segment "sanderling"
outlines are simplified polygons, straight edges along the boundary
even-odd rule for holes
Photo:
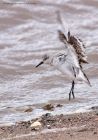
[[[74,36],[71,35],[69,31],[68,34],[68,36],[66,37],[63,32],[59,30],[58,32],[59,34],[59,38],[65,45],[65,49],[67,46],[68,52],[65,60],[66,62],[65,61],[66,69],[65,67],[66,75],[67,73],[70,77],[71,76],[72,81],[72,85],[69,95],[69,101],[71,97],[71,92],[73,96],[73,98],[75,98],[74,93],[74,89],[75,81],[78,80],[76,81],[80,80],[84,81],[91,86],[90,82],[87,76],[83,70],[82,65],[84,63],[88,63],[86,54],[84,50],[85,47],[82,41]],[[72,79],[72,75],[74,76]],[[69,75],[68,73],[69,70]]]
[[[73,49],[71,45],[67,44],[67,45],[69,48],[67,53],[58,53],[54,55],[50,55],[50,56],[46,54],[47,55],[44,55],[42,60],[37,66],[36,64],[36,68],[43,64],[48,64],[55,67],[57,69],[64,75],[65,75],[72,81],[72,85],[71,89],[69,93],[69,101],[71,98],[71,93],[73,96],[73,98],[75,98],[74,93],[74,86],[76,81],[78,80],[83,81],[89,84],[90,86],[90,83],[86,75],[83,71],[81,66],[80,66],[78,58],[75,52],[75,49],[73,52]]]
[[[77,80],[78,81],[83,81],[90,85],[91,86],[90,82],[88,78],[84,72],[82,66],[83,63],[88,63],[87,61],[87,57],[85,51],[85,46],[81,40],[76,37],[72,35],[71,35],[70,31],[68,31],[67,36],[60,30],[58,31],[59,39],[60,41],[64,43],[65,47],[66,51],[67,49],[66,53],[61,53],[59,52],[53,55],[47,55],[49,54],[44,55],[42,60],[36,67],[40,66],[40,65],[45,63],[48,64],[52,65],[53,66],[57,69],[63,74],[67,76],[72,82],[71,91],[70,89],[69,96],[69,101],[71,98],[71,93],[74,99],[75,98],[74,91],[74,86]]]

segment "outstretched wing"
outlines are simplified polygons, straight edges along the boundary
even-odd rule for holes
[[[72,35],[71,36],[70,30],[69,32],[67,27],[67,30],[65,26],[67,26],[68,27],[66,23],[65,22],[64,18],[59,11],[57,12],[58,16],[58,20],[60,24],[61,24],[64,31],[63,32],[59,30],[58,32],[59,36],[59,38],[65,45],[66,42],[71,45],[74,49],[78,58],[79,63],[82,68],[81,64],[84,63],[89,63],[87,61],[87,57],[85,51],[85,46],[82,41],[83,40],[81,40],[78,38]]]
[[[81,63],[88,63],[87,61],[87,57],[85,51],[85,46],[82,41],[78,38],[74,36],[73,37],[70,33],[70,31],[68,31],[67,36],[60,30],[59,29],[58,33],[60,41],[64,43],[66,45],[68,50],[67,61],[69,61],[69,63],[71,63],[74,69],[74,73],[77,77],[77,73],[80,78],[82,75],[82,79],[86,82],[91,86],[90,82],[88,78],[84,72],[83,72]],[[64,19],[63,21],[62,23],[64,23]],[[63,26],[65,25],[63,24],[61,25]],[[62,17],[61,20],[59,21],[62,21]],[[62,28],[66,29],[64,27]],[[80,74],[79,72],[80,70]]]
[[[83,63],[89,63],[87,61],[87,57],[85,51],[85,46],[82,41],[83,40],[81,40],[78,38],[74,36],[73,36],[70,34],[68,38],[68,43],[72,45],[75,50],[78,57],[79,62],[80,64]]]
[[[68,40],[67,36],[68,30],[69,32],[68,23],[67,25],[63,16],[63,13],[62,15],[60,11],[57,11],[57,18],[58,22],[62,25],[61,28],[62,33],[63,32],[66,37],[67,41]]]
[[[75,50],[72,46],[72,45],[68,43],[67,39],[63,32],[59,30],[58,33],[60,41],[64,43],[66,47],[67,51],[67,62],[68,60],[70,65],[71,63],[73,66],[80,67],[79,64],[78,58]]]

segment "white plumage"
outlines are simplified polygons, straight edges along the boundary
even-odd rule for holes
[[[85,51],[85,47],[82,41],[76,37],[71,35],[72,34],[68,31],[69,32],[65,35],[64,33],[66,32],[65,29],[65,25],[64,20],[60,14],[60,12],[58,15],[60,23],[62,26],[64,30],[64,32],[63,33],[60,29],[58,32],[59,38],[61,42],[65,44],[65,52],[59,52],[53,55],[49,56],[50,55],[45,55],[43,56],[43,60],[35,67],[37,67],[42,64],[45,63],[53,66],[57,69],[64,75],[65,75],[72,81],[72,85],[71,89],[69,93],[69,101],[71,98],[71,93],[73,96],[73,98],[75,98],[74,93],[74,88],[75,82],[81,80],[79,81],[83,81],[90,85],[90,83],[87,77],[82,68],[82,64],[85,63],[87,63],[87,57]]]

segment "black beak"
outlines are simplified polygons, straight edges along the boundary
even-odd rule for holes
[[[41,61],[36,67],[36,68],[43,64],[45,62]]]

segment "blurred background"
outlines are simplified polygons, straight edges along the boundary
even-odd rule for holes
[[[16,0],[1,0],[0,3],[0,125],[5,125],[14,123],[19,121],[26,120],[37,117],[47,112],[42,107],[46,104],[50,103],[54,105],[60,104],[64,105],[61,108],[57,107],[51,112],[53,115],[58,114],[65,114],[81,112],[88,111],[93,106],[98,105],[98,1],[96,0],[46,0]],[[62,13],[66,23],[70,29],[71,33],[77,36],[83,40],[86,46],[86,50],[88,58],[89,64],[84,65],[84,69],[88,76],[91,82],[92,87],[90,87],[84,83],[78,84],[75,87],[75,93],[76,99],[74,100],[68,101],[68,94],[71,87],[71,83],[59,72],[52,67],[44,65],[37,69],[35,68],[36,64],[40,61],[43,54],[53,54],[58,51],[64,50],[63,44],[59,41],[58,36],[58,30],[61,26],[57,19],[57,12],[58,10]],[[32,111],[25,111],[29,109],[30,107]]]

